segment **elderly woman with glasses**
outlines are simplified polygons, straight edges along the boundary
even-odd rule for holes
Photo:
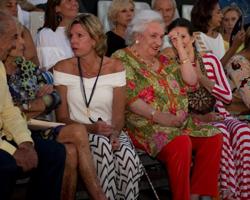
[[[141,176],[141,167],[139,159],[134,150],[127,135],[122,130],[124,123],[125,95],[125,86],[126,84],[125,71],[121,62],[104,56],[106,49],[106,37],[103,31],[100,21],[93,14],[82,14],[74,19],[68,27],[67,32],[72,49],[75,57],[58,62],[54,69],[54,74],[55,84],[62,98],[62,102],[57,111],[57,119],[62,122],[69,124],[77,122],[85,125],[89,134],[89,140],[96,168],[103,190],[109,199],[136,199],[139,194],[138,184]]]

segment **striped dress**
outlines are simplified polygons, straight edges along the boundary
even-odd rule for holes
[[[239,200],[250,199],[250,130],[249,126],[245,123],[238,120],[232,117],[228,111],[224,107],[223,103],[230,103],[232,96],[231,90],[222,66],[220,62],[216,56],[212,54],[208,53],[203,55],[203,61],[207,74],[208,78],[215,83],[211,93],[216,97],[217,100],[215,105],[215,109],[219,112],[221,116],[225,117],[225,120],[218,122],[213,123],[213,125],[219,128],[223,134],[223,139],[222,156],[221,163],[220,186],[221,193],[222,199],[228,199]]]

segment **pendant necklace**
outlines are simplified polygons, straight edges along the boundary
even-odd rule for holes
[[[103,57],[102,56],[101,60],[97,76],[96,77],[94,84],[91,91],[89,99],[87,99],[85,88],[83,80],[83,69],[82,71],[80,63],[80,59],[79,57],[77,58],[78,64],[78,68],[80,80],[81,88],[82,86],[81,91],[82,95],[86,108],[86,113],[88,118],[90,122],[94,123],[96,122],[92,119],[91,118],[90,109],[89,107],[93,96],[96,88],[97,82],[99,78],[102,66],[103,61]]]

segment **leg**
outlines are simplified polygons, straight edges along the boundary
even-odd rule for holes
[[[195,137],[191,137],[195,157],[194,160],[194,165],[192,170],[191,183],[191,194],[198,194],[204,196],[218,196],[218,182],[220,162],[221,155],[222,139],[222,134],[218,134],[212,137],[201,138]]]
[[[5,200],[9,200],[10,197],[15,184],[16,179],[18,175],[18,172],[21,172],[21,168],[19,168],[16,164],[16,162],[13,156],[6,152],[2,150],[0,150],[0,199]]]
[[[61,189],[64,169],[65,159],[65,149],[63,145],[51,140],[44,140],[40,138],[37,134],[32,134],[32,137],[35,143],[35,148],[37,152],[39,161],[37,169],[33,173],[31,177],[30,186],[28,192],[28,199],[32,200],[36,199],[37,200],[59,200],[60,198]]]
[[[223,200],[224,199],[237,199],[236,195],[236,186],[235,173],[236,175],[235,169],[235,165],[231,140],[231,135],[227,129],[226,125],[222,122],[217,122],[213,124],[213,125],[218,128],[221,132],[223,136],[223,140],[221,156],[220,167],[220,174],[219,178],[220,194]]]
[[[159,160],[163,161],[167,169],[169,177],[170,185],[172,193],[172,196],[173,200],[189,200],[190,198],[190,169],[191,161],[192,145],[189,136],[178,136],[172,141],[164,147],[157,157]]]
[[[66,152],[66,157],[64,173],[63,180],[61,195],[61,200],[74,200],[75,198],[76,189],[77,183],[77,174],[78,168],[77,151],[74,145],[70,144],[71,143],[67,143],[65,144]]]
[[[65,126],[60,132],[58,138],[57,138],[59,142],[64,143],[68,143],[72,144],[76,148],[78,161],[78,166],[80,174],[91,197],[93,199],[99,200],[106,199],[104,192],[103,192],[96,174],[93,160],[90,149],[87,131],[83,125],[76,124],[72,124],[72,125]]]
[[[110,200],[116,199],[117,192],[116,181],[116,172],[114,160],[114,156],[113,154],[111,145],[108,138],[104,136],[92,134],[89,134],[89,140],[94,162],[97,172],[97,176],[99,177],[101,185],[108,199],[112,199]]]
[[[226,119],[224,122],[231,137],[231,140],[235,162],[237,188],[235,193],[239,199],[250,199],[250,162],[249,163],[250,157],[250,153],[249,155],[250,147],[250,129],[248,125],[248,124],[238,121],[240,120],[234,119]]]
[[[119,150],[115,151],[114,150],[115,160],[115,165],[117,173],[116,181],[117,185],[117,199],[121,199],[132,200],[137,199],[139,195],[139,184],[140,178],[143,174],[140,161],[138,156],[134,150],[127,135],[123,132],[122,132],[119,139],[120,141],[120,146]]]

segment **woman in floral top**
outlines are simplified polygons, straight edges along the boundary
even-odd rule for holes
[[[160,15],[153,11],[145,10],[136,15],[128,27],[127,43],[131,46],[122,50],[117,51],[113,56],[121,60],[126,69],[127,85],[127,100],[126,127],[135,145],[165,163],[169,176],[173,199],[176,200],[197,199],[201,196],[217,196],[217,186],[222,139],[219,130],[212,126],[205,124],[200,124],[194,122],[188,115],[188,106],[187,91],[197,84],[197,78],[191,63],[189,61],[183,47],[182,39],[176,32],[172,32],[168,35],[177,50],[180,60],[180,65],[174,60],[169,60],[163,55],[156,57],[162,45],[162,38],[164,34],[164,24]],[[193,172],[190,180],[190,174],[191,158],[192,150],[195,154]]]

